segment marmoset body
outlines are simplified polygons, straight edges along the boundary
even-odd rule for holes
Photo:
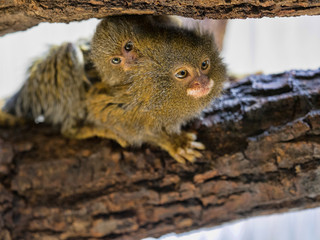
[[[220,58],[213,39],[210,35],[181,28],[168,17],[132,16],[114,16],[103,19],[97,28],[91,44],[91,51],[92,61],[101,78],[100,82],[89,84],[84,72],[84,65],[76,57],[70,57],[70,52],[76,55],[76,51],[62,51],[67,56],[59,60],[59,53],[49,55],[45,60],[32,66],[30,72],[30,76],[25,84],[5,109],[18,116],[22,117],[43,115],[45,120],[53,124],[60,124],[62,133],[69,137],[80,139],[96,136],[114,139],[123,147],[134,145],[138,146],[143,143],[150,143],[164,149],[179,162],[193,161],[202,155],[196,149],[204,149],[203,145],[195,141],[196,135],[181,131],[181,126],[201,113],[221,91],[223,82],[226,78],[226,72],[225,67]],[[68,67],[57,68],[58,61],[67,62]],[[66,49],[73,49],[68,43]],[[36,76],[31,75],[35,72]]]

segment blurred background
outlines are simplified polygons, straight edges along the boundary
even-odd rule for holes
[[[260,72],[265,73],[276,73],[292,69],[315,69],[320,67],[320,16],[309,16],[307,17],[248,19],[244,20],[229,20],[226,25],[222,51],[222,55],[227,66],[230,74],[238,76]],[[96,25],[99,21],[95,19],[86,21],[67,24],[55,24],[43,23],[26,31],[6,35],[0,38],[0,99],[8,97],[18,90],[25,79],[27,69],[33,59],[44,54],[51,45],[69,41],[74,42],[80,38],[91,38]],[[162,240],[263,240],[320,240],[320,208],[314,209],[268,216],[257,217],[231,223],[210,229],[203,229],[199,231],[177,235],[171,234],[161,237]],[[211,27],[212,20],[205,20],[206,29]]]

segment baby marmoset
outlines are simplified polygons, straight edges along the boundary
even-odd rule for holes
[[[164,149],[179,162],[193,161],[202,155],[196,149],[204,149],[203,145],[195,140],[195,135],[181,131],[181,126],[191,119],[199,115],[221,91],[223,81],[226,79],[226,70],[218,54],[212,36],[207,34],[181,28],[168,17],[136,16],[112,16],[102,20],[98,26],[92,41],[91,53],[93,62],[101,78],[101,82],[95,83],[86,88],[86,93],[82,94],[87,81],[83,79],[82,69],[79,74],[66,77],[64,93],[70,90],[70,82],[75,81],[71,92],[77,91],[76,97],[66,97],[66,104],[61,100],[58,86],[56,76],[61,76],[74,71],[63,69],[63,74],[47,74],[44,69],[40,75],[48,88],[41,89],[32,83],[31,75],[18,95],[28,95],[24,100],[16,101],[12,109],[17,109],[31,98],[30,94],[35,94],[48,101],[53,101],[47,107],[57,101],[58,105],[69,104],[80,108],[74,111],[78,114],[70,113],[71,122],[68,117],[61,117],[60,121],[52,121],[58,118],[43,114],[52,111],[35,102],[31,104],[27,103],[28,109],[26,113],[30,114],[42,112],[46,121],[55,124],[61,124],[62,133],[69,137],[81,139],[96,136],[114,139],[122,146],[139,145],[145,142],[159,146]],[[64,88],[64,76],[58,82]],[[30,89],[23,93],[23,88]],[[15,114],[19,111],[9,111]],[[33,111],[39,107],[40,111]],[[67,119],[70,123],[64,124]]]

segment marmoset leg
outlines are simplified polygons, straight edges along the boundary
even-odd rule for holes
[[[82,127],[64,130],[62,132],[63,135],[70,138],[79,139],[84,139],[93,137],[97,137],[106,138],[114,140],[119,143],[122,147],[126,147],[129,145],[126,140],[120,137],[109,129],[100,128],[93,126],[84,126]]]

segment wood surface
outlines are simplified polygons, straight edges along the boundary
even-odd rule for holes
[[[311,71],[292,71],[275,75],[255,75],[234,83],[225,89],[224,94],[212,104],[211,108],[205,111],[202,119],[195,120],[187,128],[198,133],[199,140],[206,145],[203,157],[196,162],[183,165],[176,162],[165,152],[156,147],[146,145],[141,148],[132,148],[124,149],[111,140],[94,138],[81,141],[66,139],[50,126],[37,125],[0,129],[0,240],[34,239],[49,240],[66,239],[70,240],[97,239],[139,239],[150,236],[157,237],[170,232],[182,232],[203,227],[209,227],[237,219],[266,214],[283,212],[320,206],[320,69]]]
[[[128,1],[118,0],[70,0],[66,1],[62,0],[49,1],[45,0],[0,0],[0,36],[8,33],[26,29],[36,25],[42,22],[67,22],[83,20],[91,18],[101,18],[109,15],[126,14],[148,14],[161,15],[165,14],[176,15],[201,19],[205,18],[222,19],[245,18],[276,17],[310,15],[320,15],[320,1],[306,0],[249,0],[245,1],[235,0],[182,0],[178,1],[164,0],[132,0]]]

